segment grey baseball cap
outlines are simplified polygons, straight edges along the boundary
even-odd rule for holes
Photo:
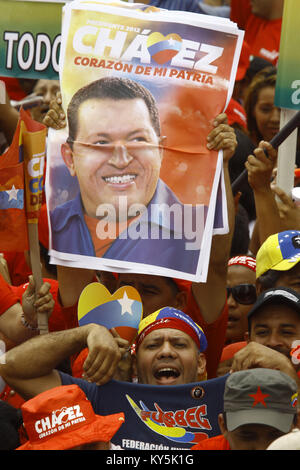
[[[271,426],[285,433],[290,432],[294,417],[297,412],[297,385],[295,381],[286,374],[276,370],[261,368],[233,372],[228,378],[225,385],[224,398],[224,412],[226,413],[227,431],[232,431],[238,427],[247,424],[259,424]]]

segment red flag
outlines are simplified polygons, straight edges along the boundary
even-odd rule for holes
[[[0,249],[2,251],[23,251],[28,249],[28,244],[27,227],[25,209],[24,180],[24,172],[23,163],[20,159],[19,147],[20,127],[20,120],[15,132],[12,144],[0,158]]]
[[[42,198],[44,161],[46,132],[46,127],[32,119],[28,113],[21,109],[19,122],[11,145],[7,150],[0,158],[0,251],[24,251],[29,249],[27,223],[37,223]]]

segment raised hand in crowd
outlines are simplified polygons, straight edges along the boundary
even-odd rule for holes
[[[58,130],[63,128],[66,127],[66,117],[62,107],[62,101],[61,92],[57,92],[56,99],[50,101],[50,108],[43,120],[44,125],[55,129]]]
[[[1,290],[5,307],[3,304],[0,319],[0,333],[10,341],[15,344],[19,344],[35,335],[39,333],[37,326],[38,313],[47,313],[48,317],[50,316],[54,307],[55,303],[50,290],[50,283],[44,282],[41,287],[36,297],[34,290],[34,280],[30,276],[29,285],[22,297],[22,305],[18,296],[10,289],[10,285],[0,275]]]
[[[46,313],[49,318],[53,310],[55,303],[52,295],[50,291],[51,286],[48,282],[44,282],[36,295],[35,290],[35,281],[33,275],[29,276],[29,281],[28,286],[24,293],[22,297],[22,306],[24,314],[26,320],[31,326],[37,327],[37,317],[39,313]]]
[[[272,184],[272,190],[275,195],[277,204],[282,225],[282,231],[294,229],[299,230],[300,228],[300,208],[295,202],[292,197],[287,194],[284,190]]]
[[[234,355],[231,370],[233,372],[249,369],[258,368],[262,368],[275,369],[285,373],[295,380],[298,384],[298,389],[300,386],[300,382],[297,373],[290,360],[283,354],[271,348],[252,341],[241,349]]]
[[[272,184],[272,179],[276,171],[277,155],[277,150],[274,149],[269,142],[261,141],[258,146],[248,158],[245,164],[248,174],[248,181],[253,190],[257,217],[255,235],[258,234],[258,238],[255,242],[253,236],[250,244],[251,252],[256,253],[260,245],[272,234],[281,232],[285,230],[296,229],[299,227],[299,210],[291,198],[282,190]],[[279,202],[275,196],[280,198]]]

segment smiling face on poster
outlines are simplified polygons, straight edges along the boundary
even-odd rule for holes
[[[114,215],[119,222],[122,214],[119,208],[120,197],[127,198],[127,205],[140,204],[147,207],[157,187],[162,159],[162,153],[159,147],[161,140],[158,114],[153,97],[145,88],[134,82],[113,77],[107,77],[94,82],[79,90],[73,97],[68,109],[69,129],[69,135],[68,142],[62,146],[62,156],[72,176],[77,176],[81,192],[81,196],[85,212],[89,217],[96,217],[98,208],[102,204],[112,205],[115,209]]]
[[[159,11],[146,13],[126,3],[126,8],[113,6],[111,2],[73,2],[65,7],[62,34],[61,89],[68,122],[67,132],[62,135],[52,130],[49,135],[48,162],[49,173],[47,199],[50,214],[51,236],[51,255],[54,261],[80,267],[109,270],[123,269],[134,272],[181,277],[191,280],[205,280],[213,230],[228,230],[224,209],[226,202],[221,176],[222,155],[207,149],[206,137],[211,129],[214,117],[223,111],[230,97],[242,36],[229,22],[212,28],[210,22],[201,26],[197,14]]]

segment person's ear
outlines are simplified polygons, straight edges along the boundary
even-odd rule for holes
[[[183,311],[187,305],[187,292],[183,291],[180,291],[176,294],[175,299],[174,307],[178,309]]]
[[[198,368],[197,366],[198,377],[203,377],[206,372],[206,359],[205,354],[201,353],[198,353]]]
[[[225,424],[224,417],[222,413],[221,412],[218,416],[218,422],[221,433],[225,436],[226,432],[227,434],[227,429]]]
[[[64,161],[70,172],[71,176],[76,176],[76,173],[74,165],[73,157],[73,153],[71,148],[69,144],[66,142],[67,143],[63,143],[61,147],[61,153]]]

